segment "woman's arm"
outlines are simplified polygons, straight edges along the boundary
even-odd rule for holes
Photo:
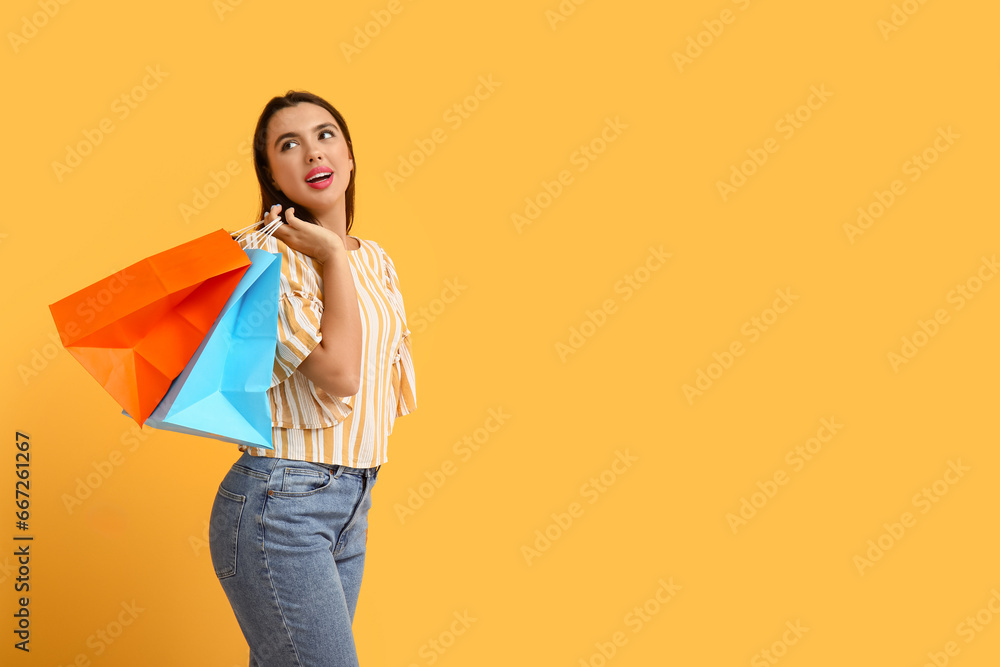
[[[307,378],[333,396],[342,397],[352,396],[359,391],[362,347],[362,332],[357,294],[349,264],[348,251],[337,235],[331,234],[334,238],[332,253],[323,265],[324,309],[321,324],[321,342],[298,367]]]
[[[320,226],[299,220],[293,214],[294,208],[289,208],[285,216],[288,223],[277,230],[274,236],[293,249],[308,255],[322,263],[323,293],[323,313],[320,327],[321,341],[297,368],[310,380],[332,396],[342,397],[352,396],[358,392],[360,385],[362,342],[362,332],[358,299],[350,266],[348,252],[343,241],[337,234]],[[275,218],[280,209],[276,208],[268,215]]]

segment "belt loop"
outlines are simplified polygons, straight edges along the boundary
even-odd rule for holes
[[[333,479],[339,479],[344,469],[344,465],[337,465],[335,466],[334,466],[336,471],[334,475],[333,474]]]

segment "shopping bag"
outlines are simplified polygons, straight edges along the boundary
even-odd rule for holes
[[[252,262],[202,343],[145,423],[151,427],[202,436],[239,444],[273,449],[271,413],[267,392],[270,385],[277,339],[278,308],[281,255],[250,248],[246,252]]]
[[[222,308],[251,263],[249,257],[225,230],[220,230],[148,257],[49,306],[64,346],[134,419],[141,425],[166,393],[172,381],[183,369],[204,338]]]

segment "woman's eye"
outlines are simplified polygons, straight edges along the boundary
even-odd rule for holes
[[[291,140],[291,139],[282,144],[280,150],[283,151],[288,149],[290,144],[297,144],[297,140]],[[329,134],[331,138],[335,136],[332,130],[322,130],[319,135],[322,138],[324,135]]]

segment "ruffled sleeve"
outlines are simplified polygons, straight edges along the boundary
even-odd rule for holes
[[[339,397],[331,396],[300,373],[295,373],[299,366],[322,341],[321,324],[324,307],[321,289],[321,279],[310,258],[290,248],[280,240],[271,238],[282,258],[279,288],[278,331],[271,383],[272,388],[285,384],[279,391],[283,399],[275,406],[274,422],[279,425],[306,428],[327,427],[344,420],[352,411],[352,407]]]
[[[385,285],[393,307],[401,319],[402,325],[402,338],[395,355],[392,367],[392,387],[396,400],[396,416],[404,416],[409,414],[417,408],[416,398],[415,377],[413,362],[410,331],[407,327],[405,309],[397,275],[394,264],[386,252],[382,248],[385,270]]]
[[[315,299],[299,291],[292,291],[280,294],[278,316],[278,338],[273,368],[271,386],[275,386],[288,379],[311,352],[319,345],[321,338],[318,324],[322,316],[322,305]]]
[[[282,256],[279,289],[278,328],[277,343],[271,381],[273,387],[287,380],[305,359],[319,344],[322,338],[320,329],[323,311],[323,303],[315,273],[305,260],[281,241],[274,239]]]

